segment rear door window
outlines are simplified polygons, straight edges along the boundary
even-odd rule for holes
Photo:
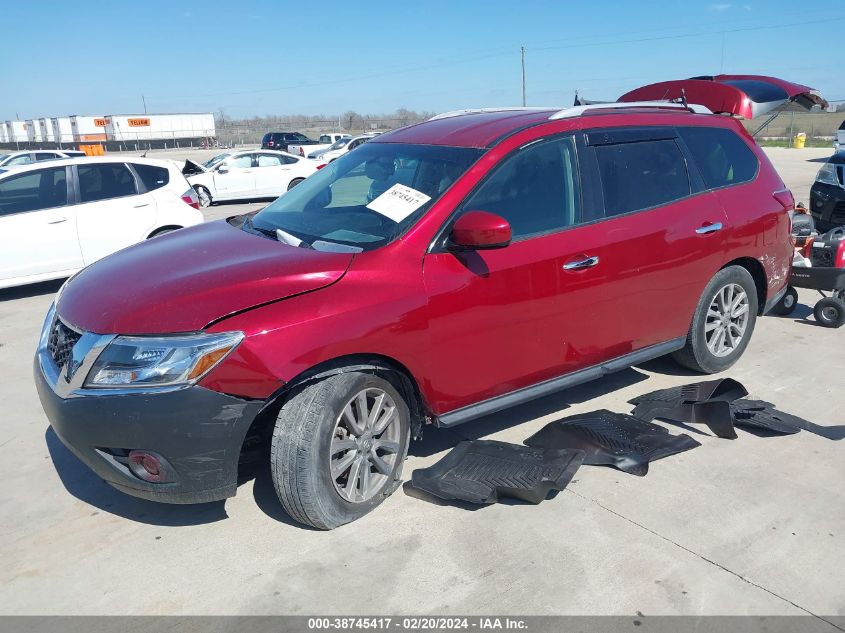
[[[733,131],[722,128],[698,127],[685,127],[677,130],[689,149],[707,187],[712,189],[750,181],[756,176],[759,165],[757,157],[742,139]]]
[[[461,211],[480,210],[498,214],[510,223],[514,239],[554,232],[580,222],[580,196],[573,138],[567,137],[533,144],[505,159],[471,196],[461,206]]]
[[[262,153],[257,155],[257,167],[277,167],[281,166],[280,156],[276,156],[278,155]]]
[[[80,199],[82,203],[129,196],[137,194],[135,179],[126,165],[122,163],[108,163],[110,164],[77,165],[79,185]]]
[[[140,179],[146,191],[151,191],[163,187],[169,183],[169,171],[165,168],[151,165],[132,163],[132,166]]]
[[[662,139],[595,146],[601,182],[606,216],[613,216],[659,206],[689,196],[691,192],[689,177],[684,157],[676,141],[671,139]]]
[[[47,169],[40,169],[9,177],[0,181],[0,217],[13,214],[63,206],[67,204],[67,190],[66,171],[65,166]]]

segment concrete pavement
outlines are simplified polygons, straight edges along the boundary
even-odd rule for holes
[[[845,444],[804,432],[787,437],[760,437],[741,431],[735,442],[711,437],[700,428],[688,430],[703,446],[654,463],[643,479],[610,468],[582,467],[567,490],[540,505],[500,504],[478,509],[426,501],[400,489],[373,514],[327,534],[293,525],[280,508],[266,468],[239,487],[237,498],[201,506],[167,506],[130,498],[108,487],[67,451],[50,431],[33,387],[31,361],[42,319],[59,282],[0,292],[0,478],[0,614],[621,614],[686,614],[845,615],[842,571],[845,567]],[[823,425],[844,424],[845,330],[827,330],[812,323],[813,292],[800,291],[801,306],[791,318],[762,317],[747,354],[728,374],[744,383],[754,396]],[[563,416],[603,408],[629,412],[628,398],[649,391],[699,379],[661,359],[452,430],[432,430],[411,451],[404,474],[434,463],[461,438],[486,437],[519,443],[548,422]],[[771,150],[770,155],[798,199],[813,179],[822,150]],[[252,207],[221,205],[207,215],[220,218]]]

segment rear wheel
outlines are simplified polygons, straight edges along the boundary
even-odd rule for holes
[[[755,283],[749,272],[741,266],[730,266],[719,271],[707,285],[696,308],[684,348],[674,353],[675,360],[685,367],[704,373],[717,373],[730,367],[741,357],[749,342],[755,326],[758,307],[758,299]]]
[[[409,442],[409,409],[399,392],[390,382],[376,375],[358,372],[349,372],[330,376],[298,389],[283,405],[278,415],[271,446],[271,462],[274,484],[281,503],[290,516],[296,520],[320,529],[332,529],[361,517],[371,511],[397,488]]]
[[[788,316],[793,312],[798,302],[798,294],[794,287],[789,286],[786,293],[783,296],[778,302],[770,311],[770,313],[779,316]]]
[[[304,178],[296,178],[292,180],[291,180],[288,186],[287,190],[289,191],[297,185],[304,181]]]
[[[212,198],[208,189],[202,186],[196,186],[195,190],[197,194],[200,207],[205,208],[211,206],[212,202]]]
[[[831,328],[838,328],[845,324],[845,300],[837,297],[826,297],[817,302],[814,308],[814,315],[817,322],[821,325]]]

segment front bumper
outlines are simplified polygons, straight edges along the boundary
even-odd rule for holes
[[[171,503],[202,503],[235,496],[238,464],[241,446],[248,429],[263,405],[262,401],[242,399],[213,391],[196,385],[162,392],[132,393],[123,392],[82,395],[78,392],[62,393],[61,377],[52,358],[40,348],[34,362],[35,381],[41,404],[54,431],[64,444],[82,461],[109,484],[128,494],[150,500]],[[130,450],[142,450],[156,453],[168,466],[167,482],[149,483],[135,475],[129,467],[126,456]]]

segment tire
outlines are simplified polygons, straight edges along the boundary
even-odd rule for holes
[[[348,372],[329,376],[296,389],[283,405],[277,417],[271,445],[271,471],[277,494],[286,512],[295,520],[319,529],[330,530],[368,514],[398,487],[409,442],[410,416],[408,407],[400,393],[390,382],[374,374],[359,372]],[[385,413],[391,400],[394,410],[382,432],[366,434],[386,418],[379,417],[373,422],[365,423],[358,437],[348,419],[361,417],[360,396],[363,392],[370,414],[381,394],[380,412]],[[361,461],[362,454],[370,460],[373,454],[382,459],[380,469],[374,461]],[[332,446],[344,448],[332,453]],[[352,461],[344,467],[343,462],[351,457]]]
[[[753,333],[759,306],[755,282],[750,273],[742,266],[729,266],[719,271],[707,285],[696,307],[684,347],[673,354],[674,359],[683,366],[698,372],[709,374],[723,371],[732,366],[743,354]],[[744,295],[744,302],[729,313],[729,318],[720,312],[726,299],[731,303],[741,298],[740,289]],[[732,323],[735,327],[727,328],[724,323]],[[747,306],[744,312],[739,312],[743,305]],[[736,335],[741,331],[741,335],[737,342]],[[718,335],[722,329],[721,341]],[[730,330],[731,338],[726,334]]]
[[[296,178],[292,180],[291,180],[288,186],[287,190],[289,191],[295,187],[297,185],[304,181],[304,178]]]
[[[787,291],[776,305],[770,310],[770,314],[778,316],[787,316],[793,313],[798,302],[798,294],[794,287],[789,286]]]
[[[195,186],[194,188],[197,194],[200,208],[205,208],[209,207],[213,204],[213,200],[209,191],[206,187],[200,186]]]
[[[845,324],[845,300],[837,297],[826,297],[817,302],[814,307],[814,315],[817,322],[824,327],[833,328],[838,328]]]

